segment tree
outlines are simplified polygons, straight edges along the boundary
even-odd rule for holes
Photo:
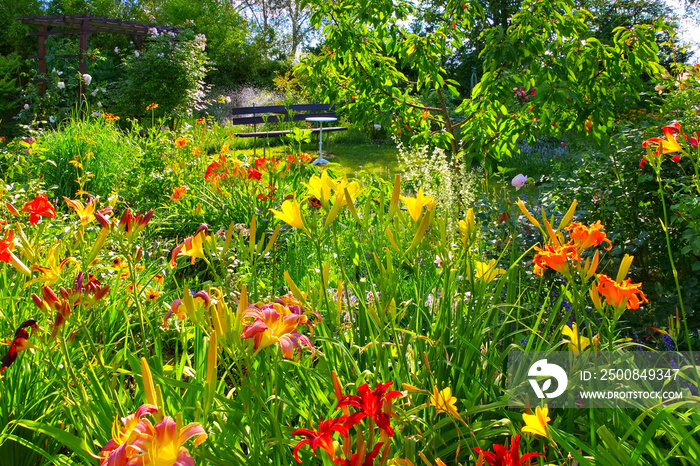
[[[481,56],[484,61],[482,78],[471,94],[448,76],[442,63],[462,46],[477,22],[484,19],[484,10],[478,3],[447,0],[442,14],[431,23],[430,31],[419,34],[408,31],[404,24],[421,13],[413,2],[403,1],[340,0],[335,2],[312,1],[316,9],[313,19],[318,26],[324,17],[330,20],[321,54],[309,57],[297,67],[297,72],[328,101],[341,105],[353,121],[376,121],[390,126],[397,133],[410,135],[413,140],[446,145],[456,158],[498,160],[509,154],[520,136],[535,129],[547,133],[590,126],[592,135],[600,142],[611,129],[618,100],[637,96],[645,86],[642,76],[662,71],[657,58],[656,28],[649,26],[617,30],[610,46],[592,37],[589,12],[574,9],[571,0],[553,2],[523,1],[520,10],[512,16],[507,27],[500,24],[485,29]],[[512,88],[537,89],[527,105],[518,105]],[[450,95],[459,102],[455,109],[449,105]]]

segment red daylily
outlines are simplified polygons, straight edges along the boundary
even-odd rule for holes
[[[521,457],[519,450],[520,436],[519,434],[512,438],[512,444],[509,450],[507,440],[504,445],[500,445],[494,444],[493,448],[494,452],[486,451],[478,447],[472,448],[478,453],[483,454],[485,461],[491,466],[522,466],[524,461],[526,461],[533,457],[546,457],[542,454],[538,453],[527,453]]]
[[[666,154],[676,152],[681,150],[681,147],[678,143],[675,134],[676,132],[681,133],[680,123],[676,122],[676,123],[662,127],[666,140],[658,137],[648,139],[643,142],[642,147],[647,148],[652,146],[657,147],[655,154],[658,155]]]
[[[256,169],[250,168],[248,171],[248,179],[250,179],[261,180],[262,176],[262,173]]]
[[[398,398],[403,396],[401,392],[394,390],[387,392],[393,381],[383,383],[379,382],[374,390],[370,390],[367,383],[361,385],[358,389],[359,395],[345,395],[338,401],[338,407],[349,406],[355,407],[359,409],[360,419],[367,417],[371,418],[377,425],[382,430],[390,437],[393,437],[394,433],[391,427],[389,414],[383,410],[385,402],[390,403],[391,398]]]
[[[29,334],[25,329],[28,327],[36,328],[36,321],[33,319],[29,319],[21,324],[15,333],[14,338],[10,345],[10,348],[5,356],[1,359],[0,372],[1,373],[11,365],[16,359],[19,352],[36,347],[28,340]]]
[[[341,416],[340,418],[321,421],[318,426],[318,430],[307,429],[301,428],[296,430],[291,434],[307,437],[296,445],[293,453],[295,458],[298,463],[302,463],[298,456],[298,450],[307,443],[316,454],[316,448],[320,447],[325,450],[331,459],[336,458],[333,442],[333,432],[337,432],[347,438],[348,436],[348,430],[360,420],[355,416]]]
[[[31,214],[29,219],[31,224],[37,224],[41,217],[54,218],[56,217],[56,213],[54,205],[50,202],[45,194],[39,194],[35,199],[24,204],[21,210]]]
[[[126,238],[132,239],[142,231],[143,231],[149,222],[153,214],[153,209],[144,214],[140,212],[135,216],[132,213],[131,209],[127,209],[122,216],[117,226],[118,229],[128,237]]]
[[[365,455],[364,452],[353,453],[350,459],[337,459],[333,462],[341,466],[374,466],[374,460],[378,455],[384,443],[381,442],[376,444],[372,451]]]

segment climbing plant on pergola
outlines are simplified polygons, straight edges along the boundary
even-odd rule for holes
[[[158,34],[173,32],[178,32],[178,28],[171,26],[166,26],[115,19],[104,17],[95,17],[88,15],[64,15],[60,16],[36,16],[16,17],[25,24],[40,26],[38,31],[27,33],[39,37],[38,55],[28,57],[38,59],[38,73],[41,80],[39,84],[39,94],[44,95],[46,91],[45,75],[47,71],[47,64],[46,39],[51,35],[79,35],[79,55],[63,55],[64,58],[78,58],[80,74],[85,74],[87,70],[86,53],[88,49],[87,44],[88,37],[93,33],[129,34],[137,49],[142,48],[144,38],[155,29]],[[85,85],[81,80],[79,93],[83,94]]]

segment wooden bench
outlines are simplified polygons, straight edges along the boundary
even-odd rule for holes
[[[330,104],[299,104],[286,107],[282,105],[242,107],[232,109],[232,115],[230,119],[231,124],[236,125],[253,125],[253,132],[234,133],[239,137],[244,137],[265,138],[282,136],[294,132],[291,130],[263,131],[257,132],[257,125],[265,123],[276,123],[294,121],[304,121],[308,118],[313,117],[330,117],[337,118],[336,113],[332,110],[333,106]],[[324,127],[322,132],[346,131],[348,127]],[[310,128],[311,132],[316,134],[320,132],[320,128]],[[291,119],[289,114],[293,112]]]

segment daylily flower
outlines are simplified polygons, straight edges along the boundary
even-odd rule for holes
[[[177,265],[176,258],[183,255],[191,257],[191,266],[195,263],[195,258],[204,258],[204,242],[208,237],[208,225],[202,224],[193,236],[185,238],[184,242],[173,249],[171,256],[170,264],[171,268],[175,268]]]
[[[4,238],[0,240],[0,261],[11,264],[18,271],[26,275],[31,275],[31,272],[12,251],[15,249],[16,245],[14,238],[15,233],[14,230],[6,230]]]
[[[598,292],[605,297],[608,303],[618,309],[625,307],[628,309],[638,309],[641,304],[648,301],[640,288],[642,283],[632,284],[629,278],[620,282],[616,281],[604,274],[597,275],[599,282],[597,289]]]
[[[333,432],[338,432],[344,437],[348,438],[348,430],[360,420],[353,416],[341,416],[340,418],[325,420],[320,422],[317,430],[301,428],[294,431],[292,435],[296,436],[299,435],[307,438],[297,443],[293,452],[295,458],[298,463],[302,463],[298,456],[299,449],[304,445],[308,444],[315,454],[318,447],[321,447],[328,455],[331,460],[336,460],[335,448],[333,441]]]
[[[517,191],[523,187],[526,184],[527,180],[527,176],[526,176],[522,174],[518,174],[512,179],[511,184],[515,187]]]
[[[81,225],[84,227],[93,219],[93,215],[95,211],[95,201],[93,198],[89,198],[87,203],[85,206],[80,200],[70,200],[64,196],[63,199],[69,206],[73,208],[78,215],[81,221]]]
[[[568,226],[569,236],[573,241],[578,253],[589,247],[594,247],[604,242],[607,242],[607,247],[604,248],[608,251],[612,249],[612,244],[609,239],[606,238],[606,234],[600,230],[604,227],[599,220],[597,221],[589,227],[587,227],[581,223],[572,223]]]
[[[128,444],[128,466],[195,466],[194,460],[186,449],[182,445],[191,438],[196,437],[193,445],[199,445],[206,440],[207,434],[199,423],[191,423],[183,427],[170,416],[165,416],[161,422],[154,427],[148,419],[142,419],[132,431],[133,441]]]
[[[548,422],[551,420],[548,416],[548,407],[546,404],[544,408],[537,406],[534,415],[528,414],[523,414],[523,420],[527,425],[521,430],[524,432],[530,433],[547,437],[548,431]]]
[[[415,198],[405,197],[401,196],[400,199],[404,204],[409,214],[414,222],[418,222],[423,211],[423,207],[427,205],[429,210],[433,208],[436,204],[436,202],[432,196],[424,196],[422,188],[420,188]]]
[[[176,147],[183,147],[187,145],[190,141],[187,137],[183,136],[176,139],[175,142]]]
[[[299,325],[308,327],[311,335],[313,334],[313,325],[300,308],[292,309],[287,306],[277,303],[259,304],[247,309],[242,319],[245,326],[241,335],[242,339],[254,338],[254,354],[278,342],[283,352],[283,357],[289,359],[300,357],[302,346],[309,348],[313,355],[316,351],[308,336],[296,332]],[[321,320],[320,315],[316,314],[319,321]]]
[[[157,407],[150,404],[143,404],[138,408],[136,412],[125,417],[115,419],[112,429],[112,437],[100,452],[101,461],[99,466],[109,466],[126,464],[127,456],[127,448],[132,433],[143,417],[157,411]],[[120,419],[123,426],[118,424]]]
[[[31,224],[37,224],[41,217],[54,218],[56,215],[55,208],[51,202],[50,202],[45,194],[40,194],[33,200],[25,203],[21,210],[30,213],[30,217],[29,219]]]
[[[33,319],[29,319],[21,324],[15,332],[14,338],[6,355],[1,359],[0,372],[1,373],[11,365],[16,359],[19,353],[26,350],[36,348],[28,339],[30,334],[25,329],[28,327],[36,328],[36,321]]]
[[[545,457],[545,455],[538,453],[530,453],[520,456],[519,448],[520,438],[519,434],[512,438],[512,443],[509,449],[507,439],[504,445],[500,445],[494,444],[493,448],[493,452],[486,451],[478,447],[472,448],[478,453],[483,456],[483,457],[490,466],[523,466],[524,461],[526,465],[529,459],[535,457]]]
[[[331,197],[332,191],[335,187],[335,182],[330,177],[325,169],[321,174],[321,176],[314,175],[310,178],[308,183],[303,183],[307,188],[307,193],[311,196],[320,200],[321,204],[325,206],[329,203]]]
[[[153,209],[149,210],[145,215],[140,212],[134,217],[130,209],[127,209],[122,216],[117,226],[117,229],[126,235],[129,240],[133,240],[133,238],[143,231],[149,222],[153,215]]]
[[[172,200],[176,201],[182,198],[185,194],[189,188],[185,185],[182,186],[173,188],[173,192],[169,200],[174,201]]]
[[[261,180],[262,176],[262,173],[258,170],[253,168],[249,168],[247,177],[250,179]]]
[[[193,316],[199,311],[208,308],[210,303],[210,295],[205,291],[203,290],[196,293],[192,296],[194,307],[189,310],[187,304],[184,299],[177,299],[172,302],[170,310],[165,314],[163,326],[167,329],[168,327],[168,320],[174,313],[182,322],[186,319],[188,315]]]
[[[588,347],[590,346],[590,339],[584,336],[580,336],[579,333],[576,322],[572,322],[571,326],[565,326],[562,331],[562,335],[569,337],[569,346],[570,350],[576,355],[578,355],[580,351],[584,351]]]
[[[447,413],[454,417],[459,417],[459,413],[456,407],[457,398],[452,395],[450,387],[447,387],[440,391],[439,392],[436,386],[433,389],[433,393],[430,397],[428,405],[435,407],[438,413]]]
[[[681,150],[681,147],[678,143],[675,134],[677,132],[681,132],[680,123],[678,122],[662,127],[662,129],[667,139],[663,139],[658,137],[650,138],[644,141],[642,145],[643,148],[652,147],[657,147],[655,154],[660,155],[676,152]]]
[[[338,401],[338,407],[348,406],[352,406],[360,410],[358,420],[368,417],[372,419],[380,429],[390,437],[394,437],[394,432],[390,424],[390,418],[388,413],[384,411],[384,404],[394,398],[399,398],[404,395],[399,391],[393,390],[386,392],[394,383],[391,381],[385,383],[378,383],[375,389],[370,390],[367,383],[361,385],[358,389],[359,395],[345,395]]]
[[[54,284],[59,277],[63,268],[68,264],[80,265],[79,261],[73,257],[68,257],[62,260],[60,260],[58,248],[61,243],[56,243],[48,250],[48,266],[43,266],[36,264],[32,265],[31,269],[42,274],[42,276],[35,278],[28,282],[26,286],[39,282],[44,282],[50,286]]]
[[[460,230],[462,242],[464,247],[471,244],[476,237],[477,233],[476,225],[475,216],[473,208],[470,208],[467,212],[464,220],[458,220],[458,226]]]
[[[335,459],[334,463],[341,466],[374,466],[375,462],[375,458],[379,455],[381,448],[384,444],[384,442],[379,442],[374,446],[373,450],[365,454],[364,450],[357,453],[353,453],[350,459],[343,459],[339,458]]]
[[[308,230],[301,214],[301,207],[296,199],[288,199],[283,202],[281,207],[282,211],[281,212],[273,209],[270,209],[274,217],[286,223],[295,228],[300,229],[308,233]]]
[[[507,270],[500,268],[496,268],[496,259],[492,259],[487,263],[476,260],[475,263],[475,274],[477,279],[483,280],[487,283],[489,283],[498,277],[505,274]]]
[[[535,263],[534,270],[535,275],[543,276],[542,268],[550,268],[561,273],[568,273],[568,261],[572,260],[580,262],[580,257],[574,245],[570,243],[564,245],[560,246],[545,245],[544,249],[534,246],[537,253],[532,261]]]

